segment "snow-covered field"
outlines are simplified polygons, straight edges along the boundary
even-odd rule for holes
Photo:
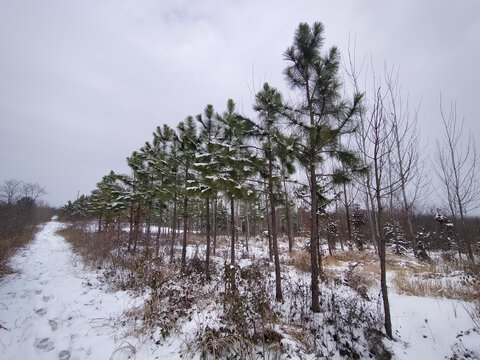
[[[185,323],[163,341],[136,335],[125,320],[125,312],[138,307],[145,300],[145,296],[123,291],[110,292],[101,275],[101,271],[89,270],[78,256],[73,254],[70,247],[61,236],[54,233],[64,225],[54,220],[41,227],[33,242],[14,256],[9,264],[18,272],[7,276],[0,282],[0,331],[0,360],[32,359],[180,359],[184,351],[185,339],[193,338],[195,328]],[[473,360],[480,357],[480,334],[468,312],[472,304],[441,298],[418,297],[395,294],[392,288],[390,295],[393,329],[397,341],[384,341],[396,359],[464,359],[467,353]],[[334,354],[327,359],[341,359],[340,354]],[[203,317],[197,316],[193,321],[199,321]]]

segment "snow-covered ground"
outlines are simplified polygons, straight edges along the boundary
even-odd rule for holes
[[[122,314],[143,299],[136,300],[129,292],[107,292],[105,285],[100,282],[96,273],[85,269],[80,258],[72,253],[70,247],[61,236],[54,234],[63,225],[55,220],[42,226],[32,243],[17,253],[11,260],[11,265],[17,272],[4,278],[0,283],[0,323],[4,328],[0,328],[0,359],[6,360],[41,359],[79,360],[84,359],[124,359],[128,358],[147,359],[156,359],[175,358],[180,344],[173,340],[163,347],[142,345],[122,326]]]
[[[139,337],[129,326],[124,313],[141,305],[146,296],[123,291],[110,292],[99,271],[86,268],[80,258],[72,253],[70,246],[55,232],[64,225],[56,221],[51,221],[41,227],[33,242],[14,256],[10,264],[17,272],[7,276],[0,282],[0,331],[0,359],[61,359],[65,360],[100,359],[180,359],[186,340],[193,338],[195,329],[187,322],[165,340]],[[472,360],[480,356],[480,335],[467,311],[472,304],[439,298],[418,297],[395,294],[391,286],[390,297],[393,329],[396,341],[386,341],[387,346],[394,354],[394,359],[463,359],[466,353]],[[253,244],[251,252],[262,253],[260,248],[256,252]],[[342,359],[338,354],[328,358]],[[201,321],[201,314],[193,320]],[[292,268],[288,276],[294,273]]]
[[[480,336],[478,329],[473,331],[474,325],[468,311],[470,304],[454,300],[444,299],[439,299],[392,294],[391,301],[392,324],[397,342],[391,342],[390,345],[398,359],[412,359],[433,360],[449,358],[456,354],[458,359],[466,359],[465,354],[470,353],[470,359],[480,358]]]

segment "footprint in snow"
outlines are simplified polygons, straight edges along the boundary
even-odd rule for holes
[[[45,338],[41,339],[36,339],[35,342],[35,347],[40,350],[42,350],[46,352],[52,351],[54,349],[54,345],[52,341],[48,338]]]
[[[53,297],[49,296],[43,296],[42,300],[45,302],[47,302]]]
[[[48,311],[44,308],[38,308],[40,309],[36,309],[35,312],[37,314],[41,316],[45,315],[47,312]]]
[[[52,331],[56,331],[58,328],[58,322],[55,320],[52,319],[48,321],[50,327]]]
[[[42,290],[40,289],[36,290],[35,289],[35,294],[39,295],[40,294],[42,293]]]
[[[66,350],[64,350],[59,353],[59,360],[69,360],[71,355],[70,351]]]

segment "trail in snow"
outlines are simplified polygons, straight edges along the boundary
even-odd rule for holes
[[[53,221],[42,226],[32,243],[17,253],[11,260],[11,265],[18,273],[6,276],[0,284],[0,324],[7,329],[0,329],[0,358],[4,360],[31,359],[52,359],[69,360],[121,358],[133,355],[134,349],[124,342],[120,320],[123,311],[132,306],[133,298],[126,292],[107,293],[95,273],[85,270],[80,259],[72,253],[70,247],[61,236],[54,234],[63,224]]]

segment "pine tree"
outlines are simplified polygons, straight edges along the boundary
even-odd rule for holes
[[[218,154],[219,172],[215,180],[216,184],[230,201],[231,233],[231,264],[235,263],[235,200],[244,199],[251,199],[255,197],[254,187],[247,181],[250,176],[255,173],[254,157],[246,143],[247,139],[253,135],[254,123],[236,112],[233,100],[229,99],[227,102],[227,110],[221,115],[217,115],[217,119],[221,125],[220,132],[220,141],[213,144],[218,148]]]
[[[128,249],[130,250],[133,242],[133,251],[135,254],[138,244],[138,240],[141,230],[141,219],[144,205],[148,202],[151,195],[151,182],[150,173],[145,161],[146,159],[146,154],[141,152],[134,151],[131,156],[127,158],[127,162],[133,173],[133,178],[131,182],[132,191],[131,198],[130,227],[130,233]]]
[[[320,165],[324,163],[326,158],[332,157],[338,149],[338,140],[341,135],[348,130],[352,119],[358,111],[362,95],[356,94],[351,105],[341,100],[342,87],[338,75],[340,61],[337,47],[332,47],[324,56],[320,53],[324,40],[323,34],[324,28],[321,23],[317,22],[311,27],[304,22],[299,25],[294,37],[293,45],[286,50],[284,57],[289,63],[284,72],[287,81],[292,88],[300,91],[303,101],[292,111],[290,119],[299,133],[305,134],[304,140],[300,145],[297,153],[297,157],[300,164],[307,172],[309,177],[310,208],[311,226],[310,233],[312,292],[312,312],[320,312],[319,295],[319,288],[318,225],[319,197],[323,196],[318,181],[325,178],[317,172]]]
[[[155,240],[155,253],[158,258],[159,252],[161,231],[164,219],[163,216],[163,210],[167,208],[167,203],[174,200],[174,189],[176,185],[176,181],[170,168],[168,161],[170,156],[169,149],[170,143],[175,131],[165,124],[162,128],[158,126],[153,134],[153,146],[155,154],[153,168],[153,172],[155,188],[155,206],[158,210],[158,229]]]
[[[211,200],[217,196],[218,191],[218,187],[216,174],[218,173],[220,164],[218,160],[219,156],[219,147],[216,145],[220,130],[218,122],[215,117],[214,109],[212,105],[207,105],[202,116],[201,114],[197,115],[196,119],[200,126],[199,143],[194,163],[192,167],[198,172],[198,177],[189,183],[189,191],[205,200],[206,220],[205,218],[206,228],[206,277],[210,279],[210,264],[211,242]]]
[[[276,301],[282,301],[281,274],[277,234],[276,211],[276,207],[279,200],[276,195],[281,185],[279,173],[281,168],[276,148],[282,145],[281,140],[283,137],[278,124],[283,108],[282,99],[281,94],[274,88],[265,83],[262,91],[256,94],[254,109],[258,114],[260,121],[258,125],[258,131],[257,138],[263,143],[262,152],[263,157],[267,162],[265,174],[267,181],[268,194],[270,209],[272,244],[272,248],[275,265],[276,281]]]
[[[179,146],[180,153],[179,160],[184,172],[184,185],[183,218],[183,232],[182,251],[181,266],[183,270],[185,270],[186,264],[186,249],[187,245],[188,219],[188,208],[189,198],[188,191],[190,182],[194,182],[193,175],[191,171],[190,171],[195,158],[196,150],[198,144],[198,140],[195,123],[193,117],[189,116],[184,122],[180,122],[177,127],[180,147]]]

